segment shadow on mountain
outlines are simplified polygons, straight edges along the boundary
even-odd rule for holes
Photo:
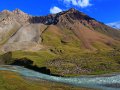
[[[29,22],[32,23],[41,23],[46,25],[50,25],[53,24],[54,25],[58,23],[58,15],[56,14],[55,16],[51,15],[45,16],[36,16],[29,18]]]

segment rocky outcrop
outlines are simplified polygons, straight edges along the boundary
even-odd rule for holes
[[[2,11],[0,14],[1,17],[2,15],[2,19],[0,16],[0,20],[4,23],[2,24],[10,24],[16,22],[20,23],[22,25],[29,24],[29,17],[31,17],[27,14],[18,9],[14,10],[12,12],[7,10]]]
[[[12,12],[14,17],[21,25],[25,25],[29,24],[29,21],[30,15],[29,15],[18,9],[17,9]]]

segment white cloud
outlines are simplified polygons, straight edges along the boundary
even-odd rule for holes
[[[50,9],[50,13],[54,14],[58,13],[62,11],[63,10],[59,8],[55,6]]]
[[[120,29],[120,21],[117,22],[109,23],[107,25],[117,29]]]
[[[90,3],[90,0],[65,0],[63,1],[67,4],[73,4],[74,6],[78,6],[83,8],[86,7],[93,5]]]

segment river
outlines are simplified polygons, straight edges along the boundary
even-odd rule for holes
[[[36,79],[41,79],[51,81],[63,83],[68,84],[75,86],[90,88],[105,90],[120,90],[120,74],[115,74],[105,75],[97,76],[93,76],[87,75],[89,76],[72,77],[60,77],[52,76],[40,73],[26,68],[18,66],[4,65],[2,66],[0,66],[0,70],[6,70],[18,73],[23,76],[26,77]]]

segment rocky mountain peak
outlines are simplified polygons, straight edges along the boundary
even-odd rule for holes
[[[23,10],[18,9],[16,9],[12,11],[15,15],[16,14],[26,15],[27,14],[22,11]]]
[[[67,12],[72,13],[76,12],[80,12],[76,9],[74,8],[72,8],[66,11]]]
[[[26,12],[25,14],[22,10],[18,9],[16,9],[12,11],[14,17],[17,21],[23,25],[27,23],[28,25],[29,21],[29,17],[30,17]]]
[[[45,16],[39,16],[41,17],[35,16],[30,18],[30,22],[33,23],[38,23],[51,24],[56,24],[63,19],[65,19],[63,20],[69,19],[68,22],[70,19],[77,20],[78,20],[90,18],[91,20],[91,18],[81,12],[80,12],[77,10],[73,8],[70,9],[66,11],[61,12],[56,14],[52,14]]]
[[[74,8],[70,8],[69,11],[78,11]]]
[[[96,20],[83,13],[73,8],[70,9],[66,11],[61,12],[57,14],[56,13],[58,23],[57,21],[57,25],[58,24],[65,27],[65,28],[69,28],[69,30],[72,26],[73,28],[73,24],[78,23],[80,23],[89,27],[89,24],[94,24],[97,22],[93,22]]]
[[[25,13],[19,9],[16,9],[12,11],[7,10],[3,10],[0,14],[1,18],[0,17],[0,22],[1,20],[3,24],[11,24],[15,22],[17,22],[21,24],[22,25],[24,25],[29,24],[29,20],[30,16],[26,13]]]
[[[81,12],[73,8],[72,8],[66,11],[61,12],[56,14],[52,14],[45,16],[31,16],[26,13],[25,13],[19,9],[16,9],[11,12],[11,11],[6,10],[2,11],[6,14],[7,12],[7,16],[10,12],[11,13],[10,16],[16,20],[14,21],[16,21],[23,25],[25,24],[34,23],[41,23],[49,25],[54,24],[52,25],[58,24],[65,25],[66,22],[66,24],[70,23],[72,24],[79,21],[80,23],[83,22],[81,23],[86,24],[92,20],[94,19]],[[71,26],[69,25],[71,24],[67,25],[67,27]]]
[[[8,10],[4,10],[0,13],[5,14],[11,14],[12,12]]]

